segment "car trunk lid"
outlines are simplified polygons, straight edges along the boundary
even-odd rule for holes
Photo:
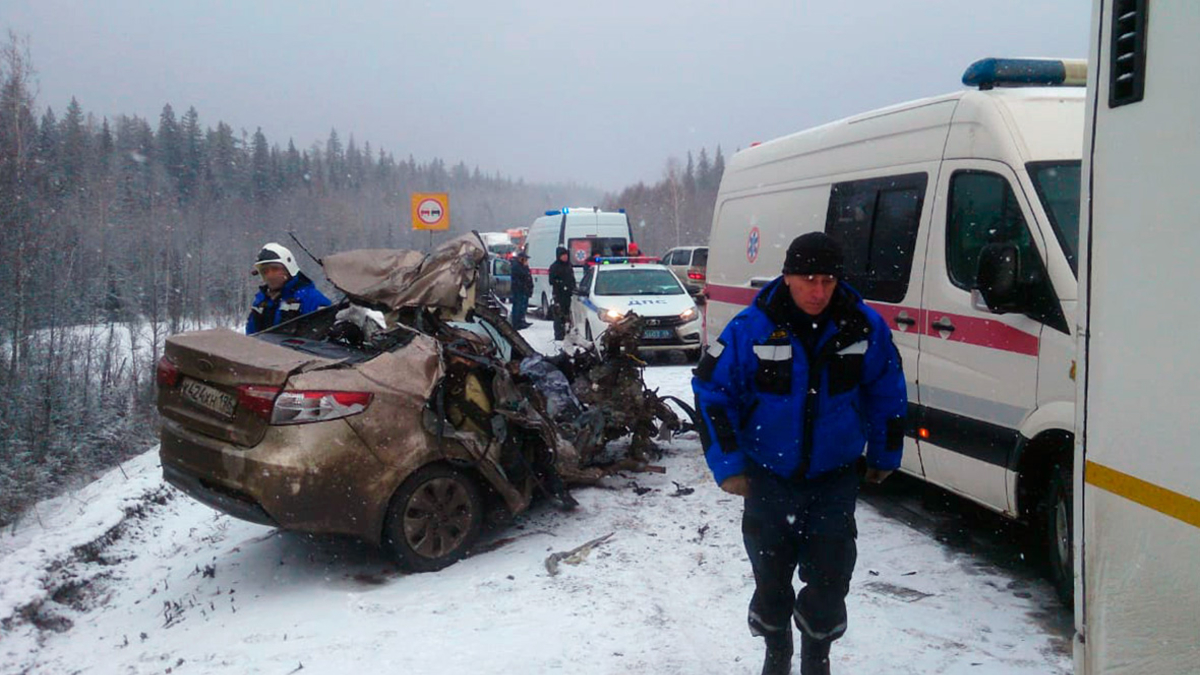
[[[178,373],[168,382],[159,382],[158,406],[161,415],[205,435],[249,448],[261,441],[269,425],[267,421],[244,407],[239,401],[240,387],[281,388],[293,373],[336,365],[338,361],[303,353],[224,329],[213,329],[176,335],[167,339],[163,357]]]

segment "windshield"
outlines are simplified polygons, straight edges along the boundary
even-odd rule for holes
[[[1077,275],[1077,257],[1079,237],[1080,187],[1081,161],[1076,161],[1030,163],[1027,167],[1041,202],[1072,270]]]
[[[661,269],[623,269],[601,272],[596,280],[595,294],[603,296],[683,295],[685,292],[671,272]]]

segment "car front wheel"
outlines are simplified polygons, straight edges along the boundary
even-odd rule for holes
[[[470,476],[449,466],[436,464],[423,467],[403,482],[391,501],[384,528],[384,543],[395,555],[400,566],[408,572],[425,572],[440,570],[463,558],[478,536],[482,524],[483,504],[478,485]]]

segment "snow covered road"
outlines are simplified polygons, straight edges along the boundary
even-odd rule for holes
[[[0,538],[0,673],[347,673],[381,671],[404,673],[758,673],[762,647],[746,628],[745,613],[753,582],[740,539],[740,501],[717,490],[693,434],[675,441],[661,463],[668,472],[609,478],[601,487],[575,489],[581,507],[566,515],[543,505],[489,535],[493,547],[434,575],[401,575],[381,553],[356,542],[283,533],[221,515],[162,485],[155,448],[76,493],[45,504]],[[952,548],[863,502],[858,510],[859,560],[850,596],[850,631],[833,650],[833,673],[862,675],[908,673],[1042,675],[1071,672],[1070,653],[1038,618],[1052,601],[1049,586],[1018,578],[978,557]],[[649,385],[690,400],[689,366],[654,366],[646,372]],[[546,557],[610,533],[614,536],[553,576],[546,570]],[[538,322],[525,333],[538,348],[548,348],[549,324]]]

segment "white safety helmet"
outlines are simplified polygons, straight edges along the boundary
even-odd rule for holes
[[[254,267],[256,272],[261,274],[260,266],[264,264],[273,263],[283,265],[291,277],[296,277],[299,273],[299,267],[291,251],[285,247],[277,243],[268,243],[259,251]]]

